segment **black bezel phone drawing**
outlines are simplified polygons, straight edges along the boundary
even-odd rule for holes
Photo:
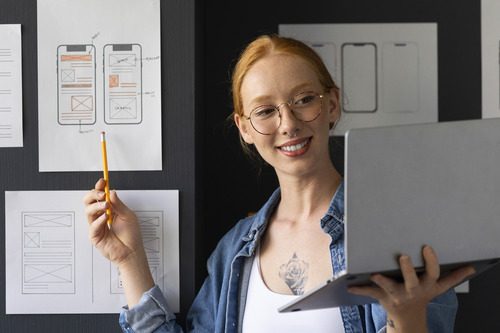
[[[341,47],[341,56],[342,68],[341,81],[343,92],[342,105],[344,112],[359,113],[372,113],[377,111],[378,107],[378,85],[377,52],[377,45],[374,43],[343,43]]]

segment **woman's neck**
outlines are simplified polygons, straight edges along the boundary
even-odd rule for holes
[[[325,168],[323,172],[315,172],[311,177],[305,176],[296,177],[288,175],[280,175],[279,180],[281,191],[281,199],[274,216],[277,220],[289,221],[297,223],[320,219],[326,213],[332,198],[342,180],[341,176],[332,165],[330,168]]]

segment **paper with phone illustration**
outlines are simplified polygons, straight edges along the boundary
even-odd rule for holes
[[[340,105],[343,112],[337,125],[330,131],[330,135],[344,135],[350,128],[357,128],[420,123],[432,123],[438,121],[437,23],[350,23],[348,24],[280,24],[279,31],[282,35],[296,38],[310,45],[324,61],[335,82],[340,88]]]
[[[79,2],[68,0],[38,0],[37,5],[38,24],[39,154],[39,172],[66,171],[97,171],[101,169],[99,145],[99,133],[104,130],[108,135],[109,170],[162,170],[161,71],[160,0],[107,0],[105,6],[98,0]],[[116,15],[116,8],[120,8],[120,15]]]
[[[23,147],[22,108],[22,67],[21,24],[2,24],[0,27],[0,147]]]
[[[6,217],[5,221],[6,237],[6,314],[44,313],[117,313],[126,302],[119,271],[92,246],[88,238],[88,226],[81,201],[86,191],[6,191],[5,196]],[[118,192],[119,196],[136,214],[141,230],[143,242],[151,272],[156,283],[163,291],[172,310],[179,312],[179,233],[178,190],[131,190]]]

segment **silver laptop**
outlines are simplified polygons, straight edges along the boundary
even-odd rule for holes
[[[500,256],[500,119],[486,119],[425,124],[391,126],[375,128],[353,129],[346,133],[345,142],[345,235],[346,269],[343,273],[279,309],[280,312],[286,312],[375,302],[371,298],[352,295],[347,292],[347,286],[370,284],[369,278],[372,273],[379,272],[401,279],[397,258],[402,253],[410,255],[418,271],[423,271],[422,247],[426,244],[431,245],[437,253],[441,266],[441,277],[466,263],[475,266],[477,275],[499,262]]]

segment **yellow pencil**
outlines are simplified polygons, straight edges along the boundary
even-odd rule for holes
[[[108,227],[110,227],[112,222],[112,216],[110,199],[109,180],[108,170],[106,145],[105,132],[103,132],[105,131],[101,132],[101,143],[102,153],[103,167],[103,171],[105,183],[105,199],[108,204],[108,208],[106,209],[107,221]]]

